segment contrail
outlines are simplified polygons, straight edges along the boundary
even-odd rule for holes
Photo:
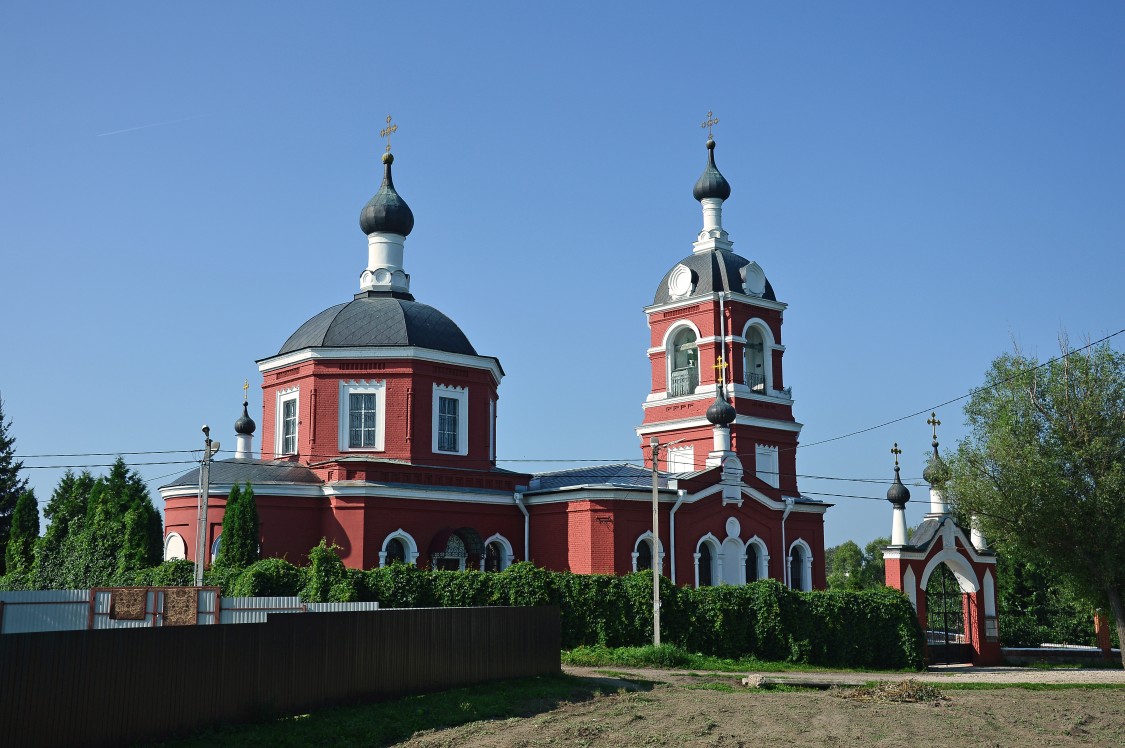
[[[189,117],[134,127],[111,131],[98,134],[95,137],[103,137],[146,129],[156,127],[179,123],[199,118],[205,116],[201,114]]]

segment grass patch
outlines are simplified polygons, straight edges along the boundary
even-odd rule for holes
[[[590,667],[620,667],[678,669],[687,669],[700,671],[737,673],[750,671],[763,672],[867,672],[871,671],[848,668],[833,668],[789,662],[765,661],[754,657],[736,658],[724,658],[693,653],[674,645],[611,648],[598,645],[577,647],[562,653],[562,664]]]
[[[586,700],[599,694],[613,692],[594,683],[563,675],[556,675],[481,684],[470,687],[371,704],[327,708],[308,714],[282,718],[260,723],[216,727],[183,739],[151,744],[168,748],[212,748],[216,745],[237,745],[241,748],[277,748],[314,746],[382,746],[402,741],[421,731],[452,727],[476,721],[525,717],[554,709],[563,703]]]
[[[705,690],[722,692],[727,693],[733,693],[740,690],[745,691],[746,689],[738,689],[728,683],[712,682],[699,683],[681,686],[688,690]]]
[[[942,690],[982,690],[1019,689],[1033,691],[1093,690],[1125,690],[1125,683],[1039,683],[1029,682],[1025,683],[1007,682],[942,682],[941,686]]]

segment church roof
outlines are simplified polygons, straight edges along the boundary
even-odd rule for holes
[[[267,460],[240,458],[212,461],[209,470],[209,479],[211,484],[229,484],[249,482],[255,486],[266,484],[295,483],[302,484],[322,484],[321,479],[307,467],[284,460]],[[195,468],[179,477],[162,488],[199,485],[199,468]]]
[[[535,474],[529,486],[529,491],[546,490],[553,490],[583,486],[597,486],[639,488],[652,488],[652,469],[625,463],[603,465],[589,466]],[[661,488],[668,488],[668,479],[676,474],[659,473],[657,485]]]
[[[687,267],[692,273],[695,284],[692,296],[721,292],[745,293],[743,269],[752,262],[728,250],[717,249],[693,254],[683,259],[670,269],[661,280],[655,294],[653,304],[665,304],[673,301],[668,285],[669,277],[679,264]],[[772,301],[777,301],[774,291],[767,278],[762,298]]]
[[[326,347],[335,348],[381,346],[412,346],[460,354],[477,355],[474,348],[459,327],[439,310],[398,294],[392,295],[385,292],[367,292],[358,294],[352,301],[336,305],[312,317],[293,333],[277,353],[281,355],[307,348]]]

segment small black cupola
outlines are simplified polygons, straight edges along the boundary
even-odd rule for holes
[[[897,442],[891,452],[895,454],[894,481],[887,491],[886,499],[896,507],[904,507],[906,503],[910,500],[910,493],[907,487],[901,482],[900,475],[900,468],[897,455],[902,452],[898,448]]]
[[[949,480],[950,474],[949,469],[942,459],[938,451],[939,443],[937,439],[936,427],[942,423],[936,418],[936,413],[931,413],[931,418],[926,422],[933,427],[933,438],[932,443],[933,453],[923,473],[923,479],[933,487],[941,488]]]
[[[728,426],[737,418],[737,413],[734,407],[727,401],[722,383],[720,383],[715,401],[709,406],[706,412],[706,417],[709,422],[718,426]]]
[[[716,167],[714,154],[715,144],[714,139],[708,139],[706,146],[708,150],[708,164],[704,171],[695,184],[693,190],[693,195],[696,200],[701,201],[708,198],[728,199],[731,193],[731,188],[729,183]]]
[[[382,157],[384,168],[384,176],[380,189],[362,209],[360,217],[360,226],[365,235],[376,233],[390,233],[406,237],[414,228],[414,217],[410,208],[394,188],[392,175],[393,154],[386,152]]]
[[[243,435],[252,436],[256,429],[256,423],[249,415],[247,410],[248,402],[244,400],[243,405],[243,414],[235,421],[234,428],[236,434]]]

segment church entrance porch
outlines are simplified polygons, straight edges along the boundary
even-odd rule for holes
[[[925,593],[926,601],[926,635],[929,664],[950,664],[971,663],[973,651],[966,635],[964,595],[956,578],[948,566],[943,563],[936,568],[931,576]]]

